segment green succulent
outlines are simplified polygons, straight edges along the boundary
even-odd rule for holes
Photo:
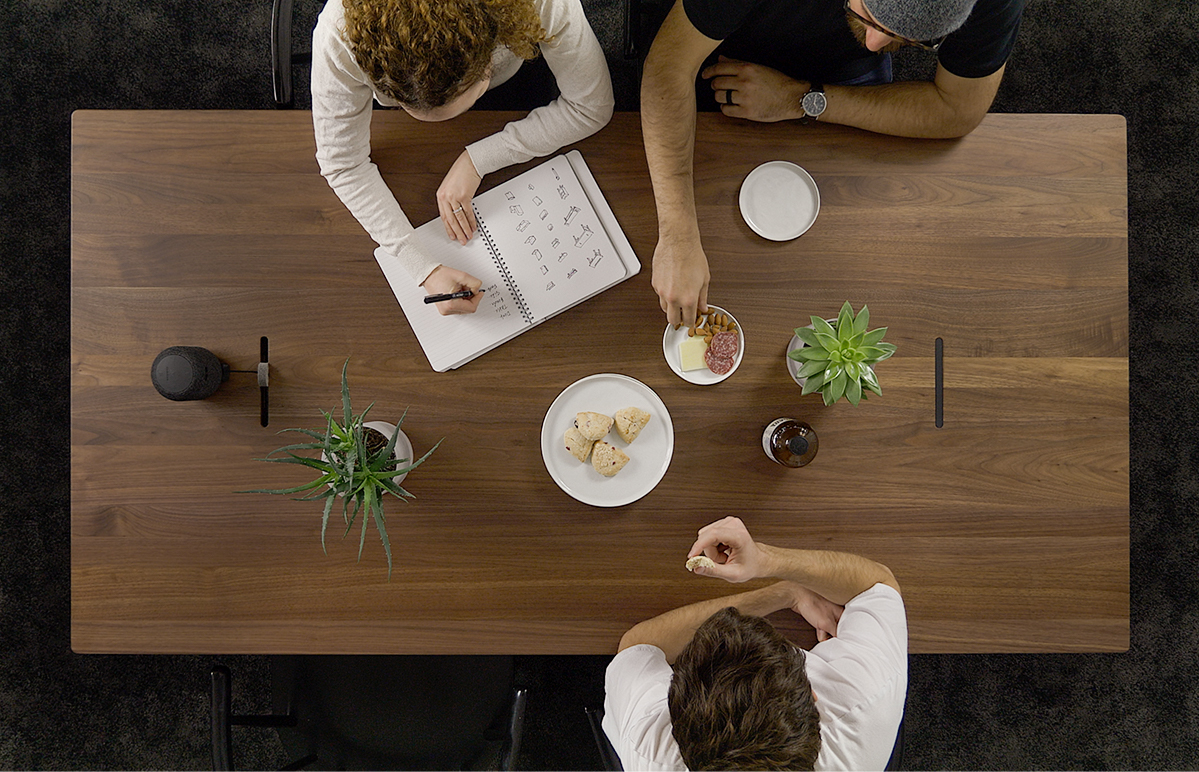
[[[846,300],[833,324],[820,317],[811,316],[812,326],[796,329],[795,334],[805,345],[787,353],[790,359],[803,363],[796,375],[806,379],[802,391],[803,396],[819,390],[826,405],[831,405],[844,396],[852,405],[867,397],[868,391],[881,395],[881,390],[873,365],[894,355],[896,345],[881,342],[887,331],[887,327],[866,331],[870,313],[866,305],[855,317],[851,304]]]
[[[353,415],[347,380],[348,358],[343,368],[341,381],[343,420],[339,423],[330,412],[321,411],[327,421],[324,430],[308,429],[286,429],[279,432],[299,432],[315,441],[277,448],[260,461],[301,465],[316,470],[319,476],[306,484],[286,489],[241,491],[285,495],[310,492],[296,501],[325,500],[321,531],[322,548],[326,553],[325,536],[330,515],[339,498],[346,527],[343,538],[348,535],[358,516],[362,514],[359,561],[365,544],[368,516],[374,520],[387,556],[389,580],[392,572],[392,556],[382,504],[383,497],[390,493],[401,500],[414,497],[393,479],[418,467],[438,448],[440,441],[414,464],[408,459],[392,459],[397,437],[407,411],[397,420],[397,430],[386,444],[370,448],[364,423],[373,403],[359,415]],[[301,450],[320,450],[322,457],[312,458],[295,454]],[[285,452],[287,457],[271,457]]]

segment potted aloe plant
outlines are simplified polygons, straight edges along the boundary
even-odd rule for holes
[[[325,500],[321,529],[321,544],[326,553],[325,536],[330,515],[339,500],[346,527],[343,539],[361,515],[360,561],[365,541],[368,519],[373,519],[387,556],[389,580],[392,572],[392,555],[383,512],[383,499],[388,493],[402,500],[415,497],[398,484],[406,475],[426,460],[441,443],[440,441],[417,461],[411,463],[412,446],[400,428],[407,410],[395,425],[379,421],[365,422],[366,417],[374,403],[357,416],[352,411],[347,378],[348,358],[341,373],[342,421],[337,421],[331,413],[322,411],[327,423],[323,429],[285,429],[280,432],[297,432],[308,436],[314,441],[280,447],[261,460],[274,463],[296,464],[315,470],[318,476],[306,484],[284,489],[243,491],[285,495],[307,493],[296,501]],[[320,458],[297,455],[295,451],[320,450]],[[274,457],[284,452],[286,457]]]
[[[796,329],[792,343],[788,348],[789,368],[794,378],[802,387],[803,396],[818,391],[827,407],[843,397],[855,406],[871,392],[881,395],[881,389],[873,366],[892,356],[896,349],[895,345],[881,342],[887,331],[886,327],[868,331],[869,313],[866,305],[856,316],[847,300],[834,320],[811,316],[811,326]]]

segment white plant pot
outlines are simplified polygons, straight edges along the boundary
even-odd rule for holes
[[[806,377],[801,377],[797,374],[803,363],[792,359],[788,356],[785,356],[785,360],[789,374],[796,383],[802,388],[806,382]],[[806,344],[795,335],[793,334],[786,351],[787,354],[794,350],[804,347]],[[835,324],[836,318],[826,320],[830,325]],[[804,327],[813,328],[812,323]]]
[[[399,435],[393,450],[393,458],[400,459],[407,459],[407,464],[411,464],[413,460],[413,449],[410,441],[402,430],[398,430],[396,425],[383,421],[370,421],[363,424],[365,428],[373,429],[379,432],[389,441],[394,433]],[[407,475],[407,471],[391,479],[398,485]],[[321,459],[328,460],[322,451]]]
[[[392,457],[399,459],[407,459],[407,463],[411,464],[413,460],[413,449],[410,441],[402,430],[397,429],[396,425],[383,421],[370,421],[363,424],[365,428],[373,429],[381,433],[390,441],[392,435],[398,433]],[[391,479],[397,484],[401,483],[408,473],[404,473]]]
[[[802,363],[786,356],[785,359],[788,371],[793,380],[802,388],[806,382],[806,378],[798,376],[798,372],[802,365]],[[787,354],[797,349],[804,347],[805,345],[794,333],[786,349]]]

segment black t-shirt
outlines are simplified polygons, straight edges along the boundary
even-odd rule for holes
[[[827,82],[834,76],[844,79],[853,76],[854,63],[862,62],[864,72],[877,57],[856,41],[846,19],[843,0],[683,0],[687,18],[699,32],[712,39],[724,41],[719,50],[727,56],[768,66],[799,80]],[[991,75],[1005,63],[1013,47],[1026,0],[978,0],[966,23],[946,39],[937,54],[939,63],[951,73],[960,77],[975,78]]]

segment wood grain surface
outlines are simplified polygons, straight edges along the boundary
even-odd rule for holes
[[[682,567],[697,528],[728,514],[740,516],[764,543],[859,552],[892,567],[904,589],[913,652],[1122,651],[1129,646],[1128,316],[1125,124],[1119,116],[993,115],[961,141],[908,141],[831,126],[760,125],[700,114],[695,165],[697,207],[712,274],[710,301],[734,311],[746,333],[745,359],[733,377],[713,387],[689,385],[670,371],[661,355],[664,320],[650,283],[656,219],[636,114],[621,114],[580,149],[644,265],[642,273],[453,372],[433,373],[372,256],[373,244],[319,175],[308,112],[103,112],[74,114],[72,148],[72,645],[77,652],[609,653],[630,625],[678,605],[743,589],[690,575]],[[320,548],[320,505],[237,490],[300,484],[303,470],[253,461],[288,441],[281,428],[316,426],[339,402],[339,370],[348,356],[354,404],[391,421],[408,409],[404,428],[419,454],[444,437],[441,448],[405,484],[418,498],[387,508],[397,570],[388,582],[385,557],[372,526],[360,564],[357,537],[330,528],[327,556]],[[550,403],[570,382],[598,372],[620,372],[644,382],[665,401],[675,428],[674,454],[662,483],[634,504],[608,510],[580,504],[556,487],[542,459],[539,430]],[[848,301],[870,304],[872,326],[886,326],[899,352],[877,368],[884,395],[854,407],[802,396],[787,374],[784,353],[793,328]],[[465,143],[498,129],[516,114],[473,112],[445,124],[418,124],[400,111],[375,111],[373,159],[416,225],[437,215],[433,192]],[[822,194],[819,218],[801,239],[777,244],[754,236],[737,209],[739,183],[758,163],[782,158],[811,172]],[[256,378],[238,373],[208,400],[176,403],[160,398],[148,378],[152,360],[167,345],[206,346],[235,369],[255,369],[260,335],[271,341],[271,423],[260,427]],[[776,467],[760,449],[761,429],[780,415],[806,419],[820,435],[820,455],[803,470]],[[944,339],[944,427],[934,426],[934,340]],[[484,189],[533,166],[534,161],[490,175]],[[805,626],[780,614],[779,621],[807,641]]]

